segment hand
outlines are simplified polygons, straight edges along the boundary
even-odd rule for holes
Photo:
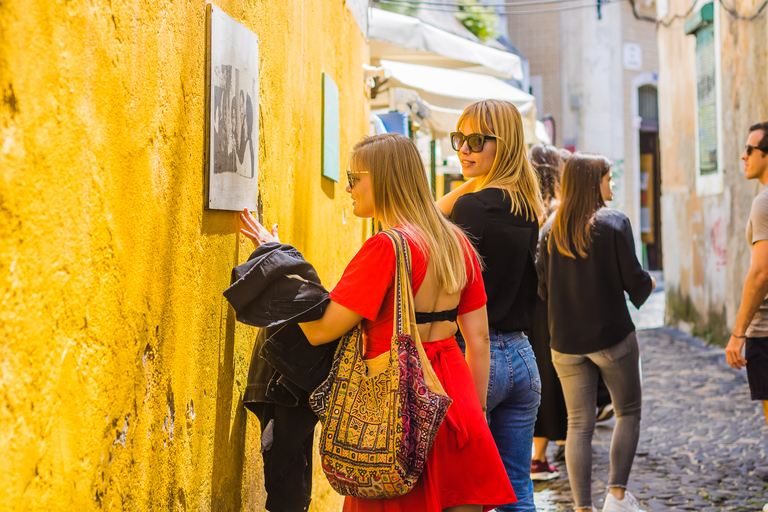
[[[727,362],[732,367],[738,370],[746,366],[746,360],[740,355],[745,342],[745,338],[736,338],[732,334],[725,350]]]
[[[469,180],[447,194],[440,198],[437,202],[438,207],[445,216],[450,216],[456,201],[465,194],[474,192],[477,184],[476,178],[470,178]]]
[[[245,227],[240,229],[240,232],[251,240],[256,248],[263,244],[271,242],[281,243],[278,237],[278,223],[274,224],[272,228],[271,233],[255,219],[246,207],[240,215],[240,218]]]
[[[651,292],[653,292],[655,290],[656,286],[656,281],[654,277],[652,276],[651,275],[652,284],[652,288]]]

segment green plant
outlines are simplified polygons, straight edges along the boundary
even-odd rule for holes
[[[419,9],[411,5],[405,4],[401,5],[397,5],[393,4],[399,0],[388,0],[387,3],[376,2],[378,7],[382,9],[400,14],[411,16],[415,15],[418,10]]]
[[[455,14],[456,18],[473,34],[483,41],[497,38],[499,34],[497,27],[500,19],[492,7],[482,5],[478,0],[460,0],[459,11]]]

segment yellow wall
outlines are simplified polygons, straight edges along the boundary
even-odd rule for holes
[[[229,285],[231,267],[247,259],[251,243],[237,235],[237,214],[204,210],[205,2],[50,0],[8,0],[0,3],[0,411],[0,508],[7,510],[240,510],[262,510],[264,500],[257,420],[240,406],[255,330],[238,324],[220,292]],[[320,175],[321,72],[329,73],[340,88],[342,167],[349,147],[366,131],[367,106],[361,67],[368,57],[364,39],[343,0],[222,0],[216,5],[260,36],[259,177],[266,223],[279,222],[282,241],[295,244],[316,266],[328,287],[334,283],[363,238],[362,222],[353,218],[343,185],[331,182]],[[314,510],[330,510],[339,501],[316,471]]]

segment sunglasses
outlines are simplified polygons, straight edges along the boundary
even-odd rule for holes
[[[359,179],[359,178],[354,177],[353,174],[366,174],[370,172],[366,171],[354,171],[347,170],[346,172],[348,181],[349,189],[353,189],[356,183]]]
[[[470,152],[482,152],[486,140],[495,140],[497,137],[474,133],[469,135],[465,135],[460,132],[454,132],[450,134],[452,147],[455,151],[459,151],[463,147],[464,141],[466,141]]]
[[[745,145],[745,150],[747,154],[747,156],[751,156],[752,152],[757,149],[764,153],[768,153],[768,148],[764,148],[750,145]]]

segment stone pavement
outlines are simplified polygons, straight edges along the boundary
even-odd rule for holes
[[[708,346],[678,330],[665,327],[641,330],[642,325],[659,324],[658,319],[636,318],[642,360],[644,401],[640,441],[628,487],[647,511],[691,510],[703,512],[720,511],[760,511],[768,499],[768,429],[761,404],[750,400],[744,371],[738,372],[727,366],[722,349]],[[593,493],[595,507],[602,507],[607,482],[609,445],[615,419],[597,425],[593,442]],[[571,511],[571,495],[565,463],[554,463],[561,473],[560,479],[534,485],[538,511]],[[663,311],[663,293],[655,293],[642,309],[657,310]],[[552,442],[549,453],[551,458],[555,448]]]

